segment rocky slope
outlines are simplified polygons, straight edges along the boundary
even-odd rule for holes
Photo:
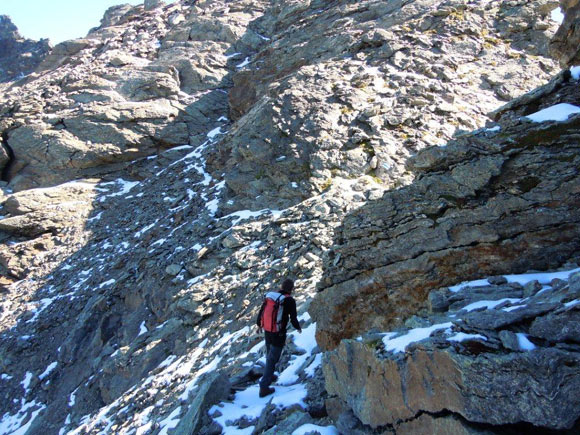
[[[320,350],[313,341],[315,329],[324,348],[366,329],[355,318],[363,314],[378,328],[393,324],[382,289],[372,294],[366,276],[385,271],[396,248],[405,259],[391,292],[401,319],[423,307],[429,290],[481,274],[560,266],[577,255],[577,115],[562,123],[534,124],[519,118],[551,103],[576,102],[577,82],[567,74],[496,112],[501,131],[474,130],[492,123],[486,113],[547,82],[558,73],[557,62],[546,56],[558,25],[549,19],[555,1],[320,1],[146,2],[145,6],[112,8],[86,38],[59,44],[28,79],[6,85],[0,107],[4,157],[0,260],[2,276],[0,355],[1,423],[7,432],[54,433],[290,433],[304,424],[328,425],[327,406]],[[260,338],[251,327],[263,294],[288,275],[297,279],[299,310],[306,333],[292,335],[275,397],[257,401],[256,379],[260,377]],[[431,243],[400,246],[409,230]],[[439,264],[435,254],[447,251],[467,256]],[[501,268],[484,256],[486,249],[507,260]],[[410,265],[420,249],[428,251],[423,264]],[[408,159],[429,145],[442,144],[456,137],[446,148],[429,148]],[[447,264],[445,278],[432,265]],[[542,178],[528,173],[545,170]]]
[[[0,15],[0,82],[7,82],[21,78],[35,70],[51,49],[47,39],[39,41],[35,41],[23,38],[19,33],[17,28],[12,22],[8,16]]]

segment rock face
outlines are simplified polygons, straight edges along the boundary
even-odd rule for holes
[[[319,344],[332,349],[342,339],[375,327],[385,328],[412,314],[423,306],[429,289],[450,284],[458,279],[554,267],[578,253],[580,184],[577,143],[574,138],[580,123],[580,117],[574,116],[563,122],[533,123],[525,118],[511,118],[505,114],[496,130],[480,130],[452,141],[444,148],[431,148],[419,153],[409,164],[419,175],[413,185],[391,192],[348,215],[336,234],[334,246],[326,263],[326,270],[320,293],[310,311],[318,323]],[[577,80],[559,85],[563,95],[569,90],[577,99]],[[528,102],[528,112],[542,107],[540,101]],[[345,316],[354,310],[359,316]]]
[[[396,432],[406,433],[410,427],[435,427],[454,418],[455,426],[464,426],[458,433],[480,433],[478,423],[490,424],[486,429],[498,434],[503,424],[514,429],[524,422],[545,429],[572,429],[580,416],[578,395],[580,363],[580,271],[565,279],[554,279],[551,285],[542,285],[530,278],[528,283],[500,281],[505,284],[465,286],[454,292],[444,289],[431,294],[433,299],[444,302],[444,310],[440,304],[430,307],[438,310],[429,318],[411,318],[408,323],[415,329],[386,334],[368,334],[358,341],[346,340],[334,351],[327,354],[323,367],[328,392],[344,401],[365,426],[394,428]],[[417,422],[419,415],[432,423]]]
[[[0,82],[6,82],[18,79],[33,72],[48,54],[50,48],[47,38],[40,41],[35,41],[23,38],[18,32],[17,28],[6,15],[0,15]]]
[[[554,1],[525,2],[401,1],[340,1],[331,5],[323,1],[288,1],[275,1],[256,26],[265,41],[261,48],[233,78],[233,87],[229,92],[231,117],[240,120],[230,132],[223,151],[227,185],[242,202],[259,200],[263,207],[286,197],[286,204],[325,187],[338,177],[355,177],[365,173],[385,187],[396,187],[409,183],[413,177],[404,166],[408,157],[426,146],[444,143],[456,134],[482,127],[487,121],[485,113],[545,82],[547,71],[553,71],[553,61],[547,58],[548,42],[557,26],[549,18],[550,8],[557,7]],[[520,60],[526,59],[523,71]]]
[[[365,433],[367,427],[334,396],[326,406],[318,345],[312,340],[316,326],[307,311],[321,281],[326,289],[312,307],[324,346],[369,325],[358,324],[356,309],[378,327],[391,324],[391,301],[401,317],[423,307],[429,289],[489,271],[559,266],[577,251],[577,116],[563,123],[533,124],[519,119],[539,108],[559,102],[577,103],[577,85],[567,72],[498,111],[505,102],[549,81],[558,72],[555,61],[545,56],[557,26],[549,17],[554,1],[404,1],[184,0],[165,5],[158,1],[112,7],[87,37],[59,44],[28,78],[1,86],[0,118],[2,178],[0,185],[0,426],[31,434],[88,433],[92,434],[196,432],[214,434],[236,429],[261,433],[291,433],[303,424],[328,424],[327,412],[336,415],[345,434]],[[281,362],[281,384],[274,398],[257,399],[262,337],[252,328],[264,294],[286,277],[294,278],[303,334],[292,334]],[[434,420],[426,413],[404,426],[408,434],[429,427],[449,432],[472,429],[458,413]],[[548,323],[538,323],[538,333],[571,336]],[[502,130],[467,132],[487,125],[492,110]],[[410,156],[430,145],[444,142],[459,137],[446,148],[425,149],[407,165]],[[389,299],[384,299],[384,267],[390,266]],[[431,304],[445,311],[448,298],[444,293]],[[517,254],[522,259],[496,267],[500,259]],[[515,347],[512,334],[501,334],[507,346]],[[371,267],[378,278],[372,285],[365,274]],[[339,311],[352,303],[352,314]],[[237,403],[242,414],[230,415]]]
[[[564,14],[564,21],[551,41],[550,46],[551,52],[554,57],[560,59],[560,63],[563,68],[574,66],[580,63],[580,29],[578,25],[578,18],[580,15],[580,2],[577,0],[560,0],[561,9]]]

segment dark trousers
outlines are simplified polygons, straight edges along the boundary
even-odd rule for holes
[[[276,337],[269,336],[270,333],[266,332],[266,338],[265,336],[266,346],[266,364],[263,377],[260,382],[260,388],[265,389],[271,384],[276,365],[280,359],[284,344],[285,338],[285,333],[284,336],[284,341],[280,340],[280,338]]]

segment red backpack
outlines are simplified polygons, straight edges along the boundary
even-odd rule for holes
[[[282,324],[283,310],[282,304],[286,296],[283,294],[272,292],[268,292],[265,298],[265,306],[262,313],[261,321],[261,325],[264,330],[268,332],[280,332]]]

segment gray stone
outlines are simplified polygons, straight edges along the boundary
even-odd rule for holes
[[[213,373],[205,377],[207,378],[200,382],[200,386],[196,391],[194,396],[188,406],[186,413],[181,419],[178,425],[173,432],[177,435],[190,435],[198,432],[202,424],[202,419],[211,406],[227,398],[230,391],[230,386],[228,377],[222,373]]]
[[[542,289],[542,285],[537,281],[531,281],[524,286],[524,296],[527,297],[533,296],[535,294],[540,290]]]
[[[173,276],[177,276],[181,271],[184,268],[180,265],[176,264],[171,264],[165,268],[165,272],[169,275]]]
[[[298,428],[303,425],[307,424],[312,423],[312,419],[309,414],[298,410],[281,419],[277,421],[275,426],[261,433],[265,435],[291,434]]]

